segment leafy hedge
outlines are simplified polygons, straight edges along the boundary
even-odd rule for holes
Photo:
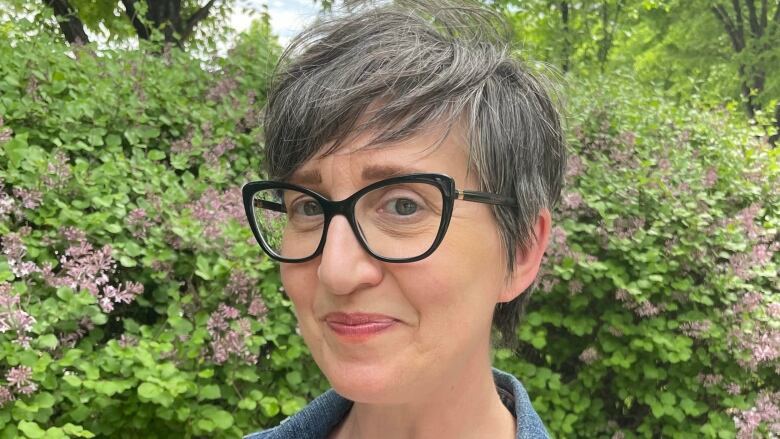
[[[259,177],[259,113],[267,80],[279,49],[261,22],[240,40],[226,59],[197,59],[178,50],[95,51],[89,46],[72,52],[46,35],[0,43],[0,145],[0,232],[2,239],[0,267],[0,437],[175,437],[236,437],[277,421],[301,408],[309,398],[321,392],[326,385],[307,356],[274,266],[262,255],[245,224],[239,195],[241,183]]]
[[[326,384],[305,350],[274,265],[264,257],[245,226],[238,194],[241,183],[259,177],[259,111],[277,47],[261,22],[240,40],[227,59],[198,58],[176,51],[78,49],[73,53],[44,35],[0,41],[0,234],[0,437],[234,437],[275,423],[324,390]],[[778,153],[733,124],[725,111],[698,112],[617,82],[614,87],[579,82],[570,91],[573,162],[541,286],[518,333],[523,349],[516,355],[504,349],[496,351],[496,365],[522,378],[547,426],[556,437],[752,437],[779,433],[780,297],[778,285],[777,230],[780,222]]]
[[[768,149],[765,139],[734,125],[725,109],[701,112],[638,89],[630,80],[619,80],[614,84],[578,83],[571,90],[571,142],[573,157],[567,174],[568,185],[559,210],[544,275],[519,336],[524,345],[519,361],[507,351],[497,352],[497,364],[523,377],[537,409],[549,428],[559,437],[599,437],[752,438],[780,434],[780,283],[777,278],[780,217],[780,151]]]

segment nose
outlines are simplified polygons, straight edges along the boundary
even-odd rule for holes
[[[379,284],[382,279],[383,274],[381,262],[375,259],[363,249],[348,222],[343,216],[337,215],[331,221],[328,228],[325,242],[318,269],[318,276],[320,281],[330,293],[344,295]]]

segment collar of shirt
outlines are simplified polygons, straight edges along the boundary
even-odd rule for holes
[[[330,390],[314,400],[298,413],[286,419],[277,427],[248,435],[243,439],[325,439],[347,414],[353,403],[339,395],[334,390]],[[541,420],[531,404],[528,394],[518,379],[511,375],[497,369],[493,369],[493,374],[497,389],[502,402],[515,416],[517,423],[517,434],[516,439],[550,439]]]

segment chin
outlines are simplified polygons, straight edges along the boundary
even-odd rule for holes
[[[400,395],[404,394],[404,388],[409,387],[402,378],[404,374],[399,373],[390,365],[344,363],[340,364],[332,364],[320,365],[321,369],[333,388],[339,395],[356,402],[372,404],[388,404],[402,402]]]

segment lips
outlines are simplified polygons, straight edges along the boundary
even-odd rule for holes
[[[344,338],[354,340],[364,340],[368,338],[379,334],[389,329],[399,322],[398,320],[386,315],[379,314],[359,313],[342,313],[339,312],[327,314],[324,319],[328,327],[336,334]]]

